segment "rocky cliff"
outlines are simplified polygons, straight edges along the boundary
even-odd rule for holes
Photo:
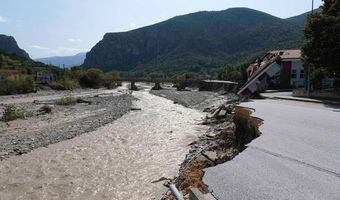
[[[0,34],[0,51],[2,51],[9,54],[14,54],[18,56],[24,57],[25,58],[29,58],[29,54],[22,49],[21,50],[17,43],[14,37]]]

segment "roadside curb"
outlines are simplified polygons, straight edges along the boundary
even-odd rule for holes
[[[282,96],[277,96],[271,97],[261,94],[260,95],[260,96],[266,99],[276,99],[285,100],[296,101],[312,103],[326,104],[335,105],[340,105],[340,103],[339,101],[323,100],[312,99],[296,97]]]

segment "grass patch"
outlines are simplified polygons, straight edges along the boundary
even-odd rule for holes
[[[64,97],[60,99],[55,102],[56,105],[61,105],[65,106],[70,105],[74,105],[78,103],[79,101],[79,99],[71,96],[67,96],[65,97]]]
[[[3,114],[2,121],[8,122],[11,121],[18,119],[23,119],[27,117],[31,117],[33,114],[33,113],[28,111],[25,109],[21,108],[17,108],[17,107],[13,105],[10,105],[6,107]]]
[[[84,100],[80,98],[76,98],[71,96],[68,96],[64,97],[60,99],[55,102],[56,105],[61,105],[65,106],[70,105],[74,105],[78,103],[83,103],[92,104],[92,102],[85,100]]]

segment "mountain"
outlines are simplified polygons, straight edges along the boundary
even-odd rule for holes
[[[83,64],[86,56],[86,53],[80,53],[73,56],[58,56],[54,57],[40,58],[34,60],[47,64],[51,64],[57,66],[64,67],[62,66],[69,67],[78,66]]]
[[[25,58],[29,58],[29,57],[28,53],[24,51],[24,50],[19,47],[14,37],[1,34],[0,35],[0,50],[9,54],[14,54]]]
[[[300,15],[288,18],[286,20],[293,24],[301,27],[305,27],[307,20],[308,15],[311,14],[311,11]],[[319,9],[314,10],[315,13],[321,12],[322,11],[322,7],[317,8]]]
[[[283,19],[278,18],[262,12],[246,8],[234,8],[222,11],[199,12],[182,16],[178,16],[163,22],[150,26],[126,32],[112,33],[107,33],[87,54],[83,65],[88,68],[93,67],[98,67],[104,71],[108,71],[114,69],[126,71],[130,70],[148,72],[159,70],[168,73],[184,70],[199,72],[205,72],[215,68],[223,67],[227,64],[233,64],[241,62],[245,59],[260,55],[269,50],[278,49],[299,48],[303,42],[303,35],[300,27],[292,24]]]

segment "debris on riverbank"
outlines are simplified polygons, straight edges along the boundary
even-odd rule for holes
[[[0,161],[15,155],[19,155],[27,153],[34,149],[41,147],[46,147],[50,144],[56,143],[73,138],[82,134],[90,132],[115,120],[131,110],[133,98],[131,94],[121,93],[116,94],[102,95],[95,95],[91,97],[73,98],[77,100],[75,104],[57,105],[55,100],[44,101],[43,105],[38,101],[12,104],[19,108],[27,110],[34,114],[29,118],[16,120],[9,122],[0,122]],[[4,109],[8,105],[0,105],[0,111]]]
[[[225,94],[224,90],[220,92],[198,91],[177,91],[174,89],[164,89],[162,90],[151,90],[150,93],[154,95],[158,96],[171,100],[175,103],[181,104],[182,105],[186,107],[197,109],[202,111],[205,109],[213,109],[223,104],[227,101],[233,101],[238,100],[238,96],[232,93]]]
[[[180,191],[184,194],[186,200],[189,198],[190,189],[197,188],[203,193],[209,193],[208,189],[202,181],[205,169],[231,160],[246,148],[244,146],[260,135],[258,128],[262,124],[262,120],[251,116],[253,111],[248,109],[237,106],[238,100],[232,95],[227,95],[230,97],[234,97],[223,103],[220,106],[210,105],[203,110],[208,113],[202,124],[210,126],[209,132],[199,138],[199,140],[190,144],[191,149],[185,160],[182,164],[180,170],[179,175],[172,180],[164,184],[169,187],[170,183],[175,184]],[[201,98],[199,103],[195,102],[196,108],[202,109],[202,105],[197,107],[198,104],[207,105],[207,102],[213,103],[211,96],[205,99],[201,97],[205,95],[197,93]],[[174,199],[169,190],[164,196],[163,199]],[[166,98],[173,97],[179,98],[179,95],[173,95],[175,92],[166,92],[167,94]],[[181,100],[192,99],[196,98],[184,97],[187,95],[182,93]],[[191,91],[191,97],[194,95]]]

